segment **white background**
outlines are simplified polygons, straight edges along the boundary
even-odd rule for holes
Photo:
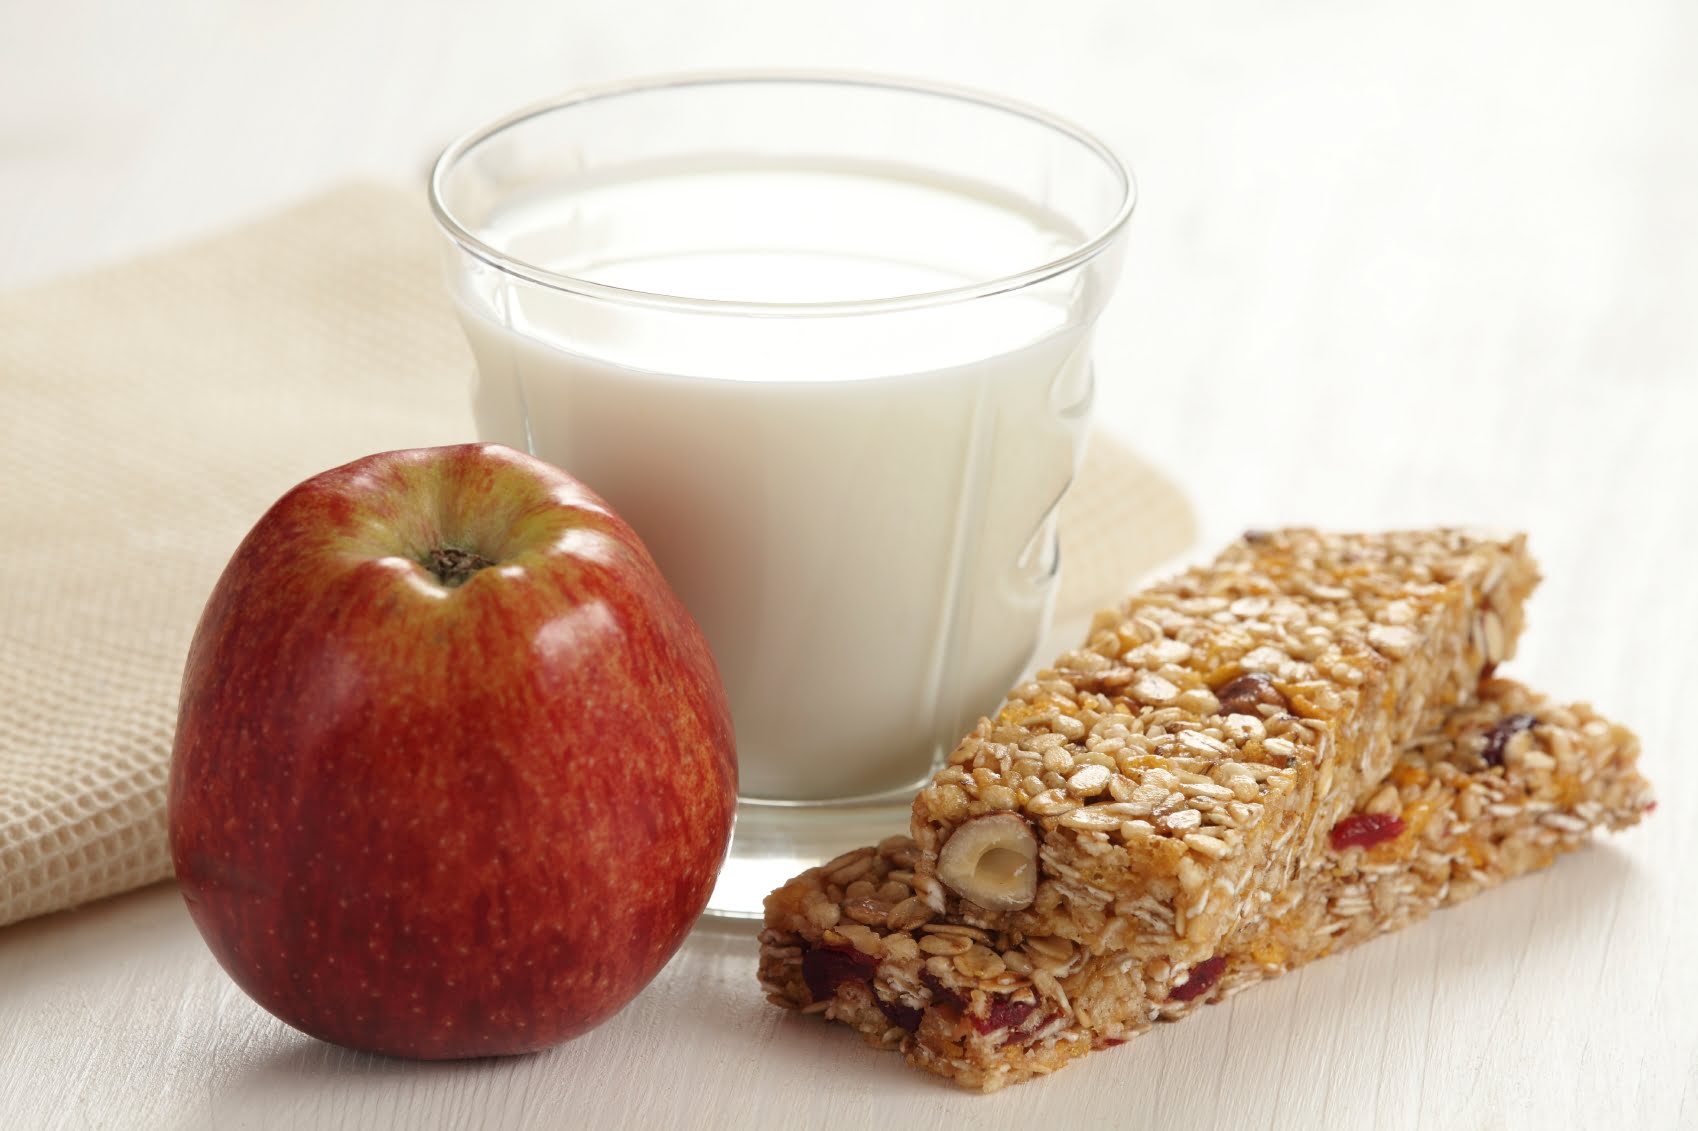
[[[1248,526],[1313,521],[1343,528],[1482,521],[1527,529],[1547,572],[1516,671],[1552,694],[1590,700],[1639,729],[1663,806],[1646,827],[1420,927],[1309,969],[1037,1083],[987,1099],[957,1094],[826,1027],[781,1015],[759,999],[748,936],[700,932],[650,990],[608,1026],[552,1053],[510,1062],[431,1066],[375,1060],[309,1042],[258,1011],[217,972],[168,886],[0,932],[0,1126],[1021,1126],[1529,1127],[1698,1124],[1698,919],[1692,908],[1698,770],[1691,759],[1698,647],[1698,5],[1686,0],[1343,0],[745,1],[86,2],[0,1],[0,287],[24,285],[247,219],[355,175],[421,182],[429,157],[453,135],[497,113],[575,85],[662,70],[753,65],[851,67],[968,83],[1050,107],[1096,130],[1132,163],[1142,185],[1123,285],[1099,341],[1102,419],[1186,486],[1210,546]]]

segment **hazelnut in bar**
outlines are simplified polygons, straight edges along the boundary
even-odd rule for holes
[[[910,1063],[971,1088],[990,1090],[1050,1073],[1089,1051],[1121,1043],[1161,1020],[1172,1020],[1270,977],[1423,919],[1427,914],[1550,863],[1558,854],[1579,847],[1594,829],[1631,826],[1652,806],[1649,786],[1636,770],[1637,740],[1586,707],[1551,705],[1517,684],[1493,678],[1481,686],[1478,702],[1451,710],[1438,728],[1406,745],[1388,777],[1325,830],[1322,853],[1263,914],[1239,924],[1215,951],[1185,966],[1123,953],[1090,955],[1066,938],[990,929],[936,915],[914,892],[916,848],[903,836],[847,854],[794,880],[768,897],[760,965],[761,981],[772,1002],[850,1025],[873,1044],[903,1051]],[[1159,932],[1167,925],[1157,919],[1141,925]]]
[[[1093,954],[1115,953],[1183,969],[1209,955],[1235,925],[1262,912],[1325,846],[1325,835],[1367,788],[1383,780],[1400,746],[1440,725],[1447,708],[1470,697],[1481,677],[1512,653],[1537,574],[1520,536],[1499,538],[1451,530],[1344,535],[1290,530],[1247,535],[1208,564],[1151,587],[1095,618],[1087,643],[1012,692],[997,714],[970,733],[913,803],[914,888],[931,912],[964,926],[1065,940]]]

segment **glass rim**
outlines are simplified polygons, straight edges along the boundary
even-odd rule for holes
[[[507,274],[547,288],[624,304],[703,313],[795,317],[865,314],[940,306],[1019,290],[1075,269],[1103,252],[1124,229],[1136,204],[1136,183],[1129,169],[1101,139],[1065,118],[1029,104],[961,86],[915,79],[842,71],[753,69],[749,70],[677,72],[582,87],[521,108],[463,134],[448,145],[433,163],[428,182],[430,207],[438,226],[461,250]],[[456,218],[445,199],[445,182],[462,159],[481,144],[528,121],[584,103],[673,88],[792,84],[862,88],[942,98],[1024,118],[1054,131],[1094,153],[1119,183],[1121,198],[1110,218],[1065,254],[1032,267],[969,284],[911,294],[836,301],[795,303],[690,297],[618,287],[539,267],[486,243]]]

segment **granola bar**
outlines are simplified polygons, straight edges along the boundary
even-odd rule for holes
[[[1086,644],[1011,693],[999,712],[970,733],[914,802],[915,888],[933,911],[965,924],[1070,940],[1092,953],[1125,953],[1186,966],[1213,952],[1232,926],[1259,913],[1323,847],[1324,836],[1367,787],[1381,781],[1402,744],[1439,726],[1448,707],[1469,697],[1480,678],[1512,653],[1537,573],[1520,536],[1500,539],[1451,530],[1354,535],[1291,530],[1247,535],[1212,562],[1148,589],[1096,617]]]
[[[1300,965],[1409,924],[1579,848],[1593,829],[1632,826],[1652,805],[1649,786],[1636,770],[1637,739],[1584,706],[1553,706],[1518,684],[1493,678],[1482,685],[1478,702],[1452,710],[1438,729],[1406,745],[1387,779],[1325,831],[1326,854],[1288,888],[1289,895],[1269,913],[1238,925],[1218,951],[1186,967],[1124,954],[1088,955],[1068,939],[984,928],[938,916],[913,891],[916,846],[905,836],[852,852],[798,877],[768,897],[759,976],[771,1002],[851,1025],[872,1044],[903,1051],[910,1063],[972,1088],[989,1090],[1051,1072],[1095,1048],[1109,1046]]]

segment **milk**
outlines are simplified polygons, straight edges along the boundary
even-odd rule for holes
[[[517,283],[493,270],[461,287],[456,300],[479,367],[473,401],[479,436],[529,450],[588,482],[635,528],[711,643],[733,708],[744,796],[790,800],[841,798],[912,786],[1013,683],[1046,625],[1057,566],[1054,510],[1075,468],[1092,386],[1085,327],[1062,301],[1025,292],[901,311],[774,317],[770,311],[659,309]],[[514,256],[611,287],[733,302],[840,303],[941,290],[1041,262],[1079,237],[1049,215],[961,184],[929,182],[882,168],[739,162],[660,169],[563,198],[544,195],[501,214],[486,240]],[[834,219],[831,240],[786,239],[786,229],[818,232],[819,216],[791,218],[798,198]]]

